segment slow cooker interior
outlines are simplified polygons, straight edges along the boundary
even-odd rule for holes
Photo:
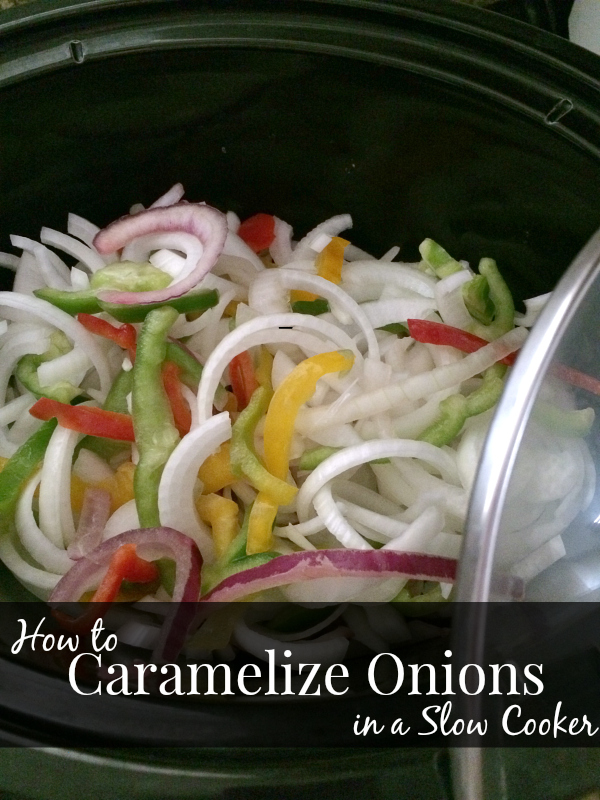
[[[418,242],[429,235],[456,255],[475,264],[481,256],[495,257],[520,298],[550,289],[600,220],[600,200],[596,190],[600,163],[548,126],[498,104],[491,93],[432,80],[406,70],[308,53],[246,49],[207,49],[145,53],[86,63],[4,88],[0,121],[0,249],[10,249],[9,233],[37,237],[42,224],[64,230],[69,210],[101,225],[124,213],[134,201],[147,204],[176,181],[184,182],[189,199],[206,201],[244,216],[263,209],[291,222],[299,235],[329,215],[350,211],[354,219],[353,241],[378,255],[394,244],[401,245],[401,259],[416,259]]]

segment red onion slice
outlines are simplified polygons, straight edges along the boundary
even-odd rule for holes
[[[110,224],[95,236],[93,243],[99,253],[103,254],[119,250],[138,237],[154,233],[171,232],[184,232],[196,236],[203,245],[203,252],[194,269],[182,279],[163,289],[143,292],[130,292],[107,290],[99,292],[98,297],[104,302],[130,305],[166,302],[180,296],[193,289],[212,268],[223,249],[227,235],[227,225],[226,216],[216,209],[207,205],[180,202],[166,207],[150,208],[133,216],[127,215]]]
[[[177,657],[185,641],[191,623],[195,616],[200,589],[200,572],[202,560],[199,550],[193,540],[173,528],[159,527],[126,531],[104,542],[78,561],[57,584],[48,601],[52,603],[77,602],[86,591],[96,587],[102,578],[114,553],[122,544],[135,543],[137,555],[147,560],[172,559],[176,565],[176,574],[171,607],[166,617],[153,653],[153,658],[158,661],[170,661]]]
[[[103,530],[110,515],[111,497],[108,491],[94,487],[89,487],[85,489],[83,502],[75,539],[67,548],[67,555],[74,560],[84,557],[98,546],[102,539]]]
[[[418,553],[410,553],[387,550],[370,550],[332,549],[328,550],[307,551],[277,557],[262,565],[238,573],[225,579],[201,600],[209,602],[231,602],[256,592],[292,583],[314,579],[343,577],[382,578],[399,575],[419,580],[454,582],[458,562],[453,559]]]

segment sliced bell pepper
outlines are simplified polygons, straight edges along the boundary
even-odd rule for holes
[[[419,246],[419,251],[423,260],[431,272],[441,279],[463,269],[462,265],[448,254],[444,248],[431,239],[425,239]]]
[[[218,292],[214,290],[201,292],[193,292],[171,300],[163,304],[132,305],[106,303],[97,299],[96,290],[71,291],[61,290],[47,287],[35,290],[34,294],[73,316],[82,313],[94,314],[105,311],[119,321],[125,323],[142,322],[151,310],[167,305],[184,314],[205,310],[216,305],[219,297]]]
[[[24,355],[19,361],[15,373],[16,378],[22,383],[24,387],[38,398],[46,397],[66,403],[70,403],[73,399],[82,393],[81,389],[67,381],[58,381],[48,386],[41,386],[37,370],[41,364],[55,359],[71,351],[73,345],[62,331],[56,331],[50,335],[50,345],[47,351],[41,355],[33,354]]]
[[[297,488],[274,476],[263,466],[256,452],[254,445],[254,438],[256,426],[268,407],[272,392],[261,385],[254,393],[249,404],[240,414],[233,426],[230,451],[231,457],[231,468],[234,475],[239,478],[246,477],[253,487],[271,500],[277,506],[290,504],[297,493]]]
[[[236,502],[216,494],[212,493],[199,496],[196,501],[196,506],[200,519],[211,526],[216,553],[218,558],[223,556],[237,535],[239,528],[238,518],[239,514],[239,508]]]
[[[113,602],[117,596],[123,581],[135,583],[149,583],[158,579],[159,571],[154,563],[141,558],[136,554],[136,544],[124,544],[112,556],[107,572],[92,598],[92,602],[105,603]]]
[[[330,241],[317,256],[315,262],[317,270],[317,275],[337,285],[341,282],[344,251],[349,242],[341,237],[333,237]],[[290,294],[290,300],[293,310],[303,313],[317,315],[329,310],[327,301],[310,292],[302,290],[292,290]]]
[[[134,327],[130,324],[123,324],[117,328],[104,319],[85,313],[78,313],[77,319],[88,331],[94,334],[110,340],[114,342],[124,349],[129,350],[130,354],[134,357],[137,337],[137,333]]]
[[[345,249],[350,242],[340,237],[335,236],[317,256],[315,261],[317,269],[317,275],[337,285],[341,282],[343,262],[343,258]]]
[[[192,419],[190,408],[182,393],[182,386],[180,378],[180,367],[172,362],[167,361],[163,364],[162,371],[162,376],[163,386],[167,395],[173,416],[174,422],[179,434],[183,437],[190,431]]]
[[[12,513],[24,485],[34,472],[44,457],[50,439],[57,425],[57,419],[51,419],[46,422],[19,447],[15,453],[5,462],[0,473],[0,520],[7,521]]]
[[[408,319],[407,323],[410,336],[418,342],[431,344],[451,346],[463,352],[473,353],[490,342],[465,330],[434,321],[415,319]],[[512,365],[517,357],[515,352],[500,360],[501,364]]]
[[[46,398],[41,398],[32,407],[29,413],[37,419],[48,420],[56,418],[62,427],[85,434],[124,441],[134,441],[134,434],[132,418],[125,414],[107,411],[103,409],[81,405],[73,406]]]
[[[282,481],[286,480],[289,468],[289,456],[296,417],[300,408],[314,393],[318,380],[325,374],[349,370],[355,360],[352,353],[335,351],[313,356],[300,362],[282,382],[275,392],[269,406],[265,421],[264,441],[265,455],[265,466],[270,473]],[[249,521],[247,548],[248,555],[266,551],[271,547],[272,529],[278,507],[266,493],[261,491],[254,502]]]
[[[238,235],[256,254],[266,249],[271,245],[275,237],[275,218],[271,215],[264,213],[258,213],[243,221],[238,230]]]
[[[229,366],[229,372],[232,390],[237,400],[239,411],[245,409],[258,385],[251,356],[248,351],[244,351],[233,358]]]
[[[139,457],[134,482],[136,506],[141,527],[155,527],[160,525],[158,506],[158,489],[164,466],[179,441],[179,434],[173,422],[173,416],[161,379],[162,366],[166,355],[166,341],[168,333],[178,316],[177,312],[168,305],[148,313],[138,338],[135,364],[133,368],[132,417]]]
[[[231,471],[230,452],[230,446],[229,442],[224,442],[218,450],[206,459],[200,468],[198,474],[198,478],[203,484],[203,493],[210,494],[217,492],[235,482],[236,478]]]
[[[265,467],[274,475],[282,480],[286,479],[289,467],[289,455],[296,417],[300,408],[314,393],[318,380],[325,374],[350,370],[354,362],[353,353],[334,351],[313,356],[302,361],[285,378],[274,393],[266,416],[264,433],[265,449]]]

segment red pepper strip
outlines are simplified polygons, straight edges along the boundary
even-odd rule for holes
[[[238,230],[238,235],[253,251],[257,253],[269,247],[272,243],[275,237],[275,218],[271,215],[263,213],[259,213],[243,221]]]
[[[600,395],[600,381],[586,374],[574,369],[561,364],[556,364],[552,366],[551,372],[554,376],[572,385],[586,390],[596,395]]]
[[[437,322],[410,318],[407,322],[410,336],[418,342],[440,345],[448,345],[467,353],[474,352],[490,342],[463,330]],[[600,381],[584,373],[561,364],[554,364],[551,369],[552,375],[572,385],[600,396]],[[500,363],[510,366],[514,364],[517,354],[516,352],[501,359]]]
[[[133,325],[126,323],[116,327],[105,320],[90,314],[84,313],[79,313],[76,318],[86,329],[92,333],[103,337],[115,342],[124,349],[129,350],[132,360],[135,356],[137,333]]]
[[[249,403],[253,393],[259,386],[255,373],[251,356],[248,351],[244,351],[232,359],[229,367],[229,371],[232,389],[237,401],[239,411],[243,411]]]
[[[47,421],[55,416],[62,427],[88,435],[124,441],[135,441],[132,418],[128,415],[83,405],[73,406],[43,397],[31,407],[30,412],[35,418]]]
[[[110,605],[116,598],[124,580],[134,583],[149,583],[155,581],[159,576],[159,572],[155,564],[136,555],[136,544],[129,543],[121,546],[114,554],[111,559],[105,576],[90,601],[93,605],[78,618],[72,618],[59,610],[55,610],[53,615],[61,626],[73,633],[84,633],[91,630],[96,620],[104,615]]]
[[[439,345],[451,346],[463,352],[471,353],[490,343],[476,335],[455,327],[433,321],[417,319],[408,319],[407,324],[410,336],[418,342]],[[516,353],[512,353],[499,361],[501,363],[509,366],[513,364],[516,358]]]
[[[108,569],[101,583],[92,598],[91,602],[109,603],[114,601],[124,580],[134,583],[148,583],[156,580],[159,576],[159,572],[155,564],[139,557],[136,553],[136,544],[130,543],[123,545],[115,552],[110,561]]]
[[[191,417],[191,410],[182,393],[182,383],[180,379],[181,368],[173,362],[167,361],[163,364],[162,371],[162,376],[163,386],[167,395],[173,416],[174,422],[179,434],[183,437],[190,431],[192,418]]]

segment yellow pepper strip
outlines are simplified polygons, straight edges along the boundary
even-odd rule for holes
[[[212,493],[199,496],[196,501],[196,507],[201,520],[211,526],[217,557],[223,556],[239,531],[239,509],[237,503],[217,494]]]
[[[258,362],[258,366],[255,370],[255,376],[259,384],[259,385],[272,392],[272,373],[273,357],[266,347],[261,346]]]
[[[355,360],[352,353],[335,351],[310,357],[298,364],[275,391],[266,415],[264,436],[265,466],[271,474],[283,481],[287,478],[289,467],[289,455],[296,417],[300,408],[313,395],[318,380],[325,374],[349,370]],[[272,530],[278,508],[271,498],[263,492],[259,492],[250,514],[246,551],[248,555],[264,552],[271,548]]]
[[[318,295],[308,291],[302,290],[290,290],[290,304],[303,301],[307,302],[311,302],[318,299]]]
[[[238,305],[240,301],[236,300],[231,300],[224,310],[223,316],[228,318],[235,317]]]
[[[327,246],[317,255],[316,260],[317,274],[335,284],[339,284],[341,280],[344,250],[350,242],[340,237],[333,237]],[[303,301],[311,302],[318,299],[318,295],[304,290],[292,290],[290,293],[290,303],[292,304],[296,302]]]
[[[298,490],[283,480],[272,475],[263,465],[255,450],[254,440],[256,427],[266,410],[272,395],[272,391],[260,385],[253,393],[249,404],[240,414],[233,425],[230,450],[232,472],[239,478],[245,477],[253,487],[270,499],[277,506],[291,503]]]
[[[249,516],[247,541],[246,550],[247,555],[251,555],[265,552],[271,549],[272,545],[272,531],[279,505],[263,492],[259,492],[254,502]]]
[[[103,489],[111,495],[111,513],[134,498],[133,483],[135,468],[132,462],[123,462],[118,468],[112,477],[92,484],[86,483],[75,474],[71,475],[71,506],[74,511],[80,512],[83,504],[85,490],[90,486]]]
[[[333,237],[331,241],[318,255],[316,259],[317,273],[320,277],[324,278],[335,284],[339,284],[341,281],[344,251],[349,242],[341,237]]]
[[[289,456],[296,417],[301,406],[311,398],[315,390],[317,382],[322,376],[329,373],[346,371],[352,367],[354,360],[353,353],[334,351],[313,356],[300,362],[282,382],[273,395],[265,420],[264,439],[265,467],[274,475],[282,480],[286,480],[289,467]]]
[[[217,451],[206,459],[200,468],[198,474],[198,478],[203,482],[203,494],[211,494],[217,492],[233,483],[237,480],[231,471],[230,454],[230,447],[229,442],[225,442]]]

